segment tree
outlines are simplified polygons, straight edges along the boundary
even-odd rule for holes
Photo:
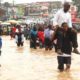
[[[9,8],[10,6],[11,5],[7,2],[5,2],[4,5],[4,7]]]
[[[7,2],[6,2],[3,4],[6,10],[6,14],[8,17],[8,9],[10,6],[11,5]]]
[[[78,14],[80,14],[80,0],[73,0],[73,4],[77,6],[78,8]]]

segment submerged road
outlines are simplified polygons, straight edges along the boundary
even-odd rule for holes
[[[3,42],[2,55],[0,57],[0,65],[1,63],[0,72],[0,80],[80,80],[80,55],[78,55],[74,53],[72,53],[72,63],[71,70],[69,72],[63,71],[65,72],[59,72],[57,69],[57,56],[55,52],[54,53],[54,49],[51,51],[45,51],[44,49],[40,49],[38,48],[37,50],[33,49],[30,49],[29,46],[29,41],[25,41],[24,43],[24,47],[20,47],[18,48],[15,43],[15,40],[10,40],[10,37],[8,36],[3,36],[2,39],[3,37]],[[79,48],[78,48],[80,51],[80,35],[79,33],[78,38]]]

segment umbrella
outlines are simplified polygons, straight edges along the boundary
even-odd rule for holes
[[[3,22],[1,21],[0,21],[1,24]]]
[[[10,25],[10,23],[6,22],[2,22],[1,25]]]
[[[13,24],[17,24],[18,22],[15,20],[10,20],[6,22]]]

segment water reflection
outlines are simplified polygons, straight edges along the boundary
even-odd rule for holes
[[[26,48],[23,47],[17,47],[16,52],[19,53],[24,53],[24,49]]]
[[[2,54],[0,58],[1,63],[0,72],[0,80],[80,80],[80,63],[79,65],[80,61],[80,56],[75,54],[72,54],[72,59],[73,57],[72,62],[71,71],[69,72],[63,71],[65,72],[60,73],[62,72],[58,72],[57,67],[58,63],[57,62],[56,52],[55,54],[54,50],[50,51],[45,51],[45,49],[41,49],[37,48],[36,50],[34,49],[30,49],[29,46],[29,42],[27,41],[26,40],[23,47],[17,47],[14,41],[15,40],[11,40],[10,42],[9,38],[7,38],[3,37],[4,43],[3,42]],[[5,44],[6,42],[6,46]]]
[[[64,71],[66,72],[60,72],[57,77],[57,80],[75,80],[72,78],[72,74],[70,72]]]

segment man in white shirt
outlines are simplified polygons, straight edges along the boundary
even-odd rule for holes
[[[64,22],[68,23],[69,27],[73,28],[72,27],[71,14],[69,12],[65,12],[63,8],[59,10],[54,17],[53,24],[54,26],[58,25],[61,26],[63,22],[64,24]]]
[[[54,17],[53,24],[53,26],[57,27],[61,27],[62,23],[65,23],[63,22],[67,23],[70,28],[72,28],[72,24],[71,15],[69,11],[70,7],[70,4],[67,2],[65,2],[64,5],[64,7],[58,11]],[[72,34],[74,34],[74,38],[77,44],[77,33],[74,29],[74,33]],[[74,48],[74,50],[73,51],[78,54],[80,54],[78,50],[77,51],[77,47],[73,46]],[[74,44],[73,43],[73,45],[74,45]]]

